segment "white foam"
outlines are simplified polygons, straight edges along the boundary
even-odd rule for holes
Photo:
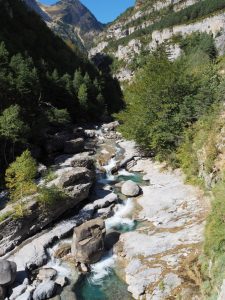
[[[107,175],[107,179],[109,180],[113,180],[111,181],[115,180],[115,176],[113,174],[112,176],[112,171],[114,167],[116,167],[117,162],[115,158],[111,158],[113,159],[110,159],[107,165],[103,166],[104,170],[105,169]]]
[[[56,270],[59,276],[65,276],[67,277],[71,275],[71,273],[69,270],[68,266],[64,266],[61,261],[61,260],[54,257],[54,254],[57,249],[58,249],[61,243],[62,242],[58,243],[51,248],[48,248],[47,251],[50,258],[50,259],[46,265],[45,264],[44,268],[52,268]],[[64,243],[67,242],[71,244],[72,239],[67,239],[63,240]]]
[[[113,251],[109,251],[98,263],[91,265],[91,267],[92,275],[90,279],[93,284],[97,285],[101,285],[102,281],[111,271],[114,265],[116,257],[116,255],[111,252]]]
[[[118,176],[135,176],[135,174],[128,171],[124,169],[120,169],[118,172]]]
[[[117,204],[115,207],[116,212],[115,213],[112,217],[105,220],[106,228],[107,229],[113,228],[119,226],[127,225],[130,229],[131,228],[134,226],[134,221],[131,219],[127,217],[132,211],[134,207],[133,200],[130,198],[129,198],[121,204]]]

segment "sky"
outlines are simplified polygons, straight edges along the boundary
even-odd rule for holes
[[[129,7],[135,4],[135,0],[80,0],[96,17],[100,22],[105,23],[110,22],[112,21]],[[46,4],[52,4],[58,2],[55,0],[39,0],[41,3]]]

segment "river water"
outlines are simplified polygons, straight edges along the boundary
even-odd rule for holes
[[[51,267],[57,270],[59,275],[65,276],[69,278],[71,283],[70,286],[66,287],[61,295],[61,299],[97,300],[129,300],[133,299],[131,295],[127,290],[127,285],[123,279],[124,274],[123,267],[118,264],[116,254],[114,254],[112,249],[106,253],[102,259],[97,263],[91,266],[91,272],[86,275],[79,275],[74,267],[57,259],[54,259],[53,253],[60,244],[56,244],[53,248],[49,249],[49,261],[46,267]],[[110,140],[110,146],[114,150],[115,156],[111,158],[102,166],[101,170],[97,170],[97,180],[95,193],[101,195],[101,192],[106,186],[119,195],[119,202],[115,205],[113,216],[106,219],[105,221],[107,234],[112,231],[123,232],[135,230],[138,222],[132,218],[134,207],[134,200],[130,198],[126,198],[119,193],[119,189],[114,186],[121,181],[131,180],[130,179],[140,184],[144,183],[140,173],[130,173],[123,169],[119,170],[117,174],[113,176],[112,171],[116,164],[122,157],[123,150],[114,142]],[[99,147],[98,153],[109,152],[104,148],[104,144]],[[64,243],[67,242],[72,243],[72,238],[60,242]],[[76,298],[71,297],[71,294],[75,294]],[[102,167],[105,171],[104,173]]]

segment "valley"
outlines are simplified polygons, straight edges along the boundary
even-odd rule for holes
[[[0,300],[121,300],[225,300],[224,234],[225,194],[224,98],[225,86],[225,0],[138,0],[113,21],[106,24],[101,23],[81,0],[61,0],[52,4],[30,0],[0,0],[0,209]]]

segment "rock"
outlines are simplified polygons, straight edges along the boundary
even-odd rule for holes
[[[72,255],[75,257],[76,261],[83,263],[90,264],[98,262],[101,258],[104,252],[104,238],[106,230],[105,229],[105,225],[104,221],[100,218],[94,219],[89,221],[74,229],[74,232],[72,244]]]
[[[0,285],[3,286],[7,286],[12,285],[15,280],[16,276],[17,269],[17,265],[13,262],[5,260],[0,260]]]
[[[60,188],[64,188],[75,185],[77,183],[79,183],[79,181],[86,179],[86,178],[91,180],[91,173],[88,169],[80,167],[78,167],[71,170],[70,170],[63,172],[58,180],[58,184],[57,184]]]
[[[74,155],[71,159],[71,166],[75,168],[76,167],[84,167],[88,169],[94,169],[94,159],[91,157],[89,152],[84,152]]]
[[[82,263],[80,264],[80,268],[83,273],[87,273],[88,271],[88,266],[87,268],[86,264]]]
[[[107,251],[113,248],[114,245],[118,242],[120,237],[120,233],[116,231],[114,231],[109,233],[108,233],[105,238],[105,248]]]
[[[62,287],[65,287],[69,282],[68,278],[64,276],[59,276],[55,281],[55,283]]]
[[[57,274],[57,271],[55,269],[51,268],[44,268],[40,269],[38,273],[37,278],[38,279],[41,281],[51,280],[55,278]]]
[[[42,300],[50,298],[54,296],[56,292],[57,288],[57,284],[53,281],[52,280],[48,280],[38,285],[33,294],[33,300]]]
[[[33,299],[32,296],[31,292],[27,290],[27,291],[19,296],[16,300],[32,300]]]
[[[37,171],[38,175],[39,176],[43,176],[47,170],[47,167],[45,165],[41,164],[39,164],[38,167]]]
[[[5,298],[5,296],[6,292],[5,287],[0,286],[0,300],[4,300]]]
[[[72,154],[80,152],[84,149],[84,139],[82,138],[79,138],[65,142],[64,149],[64,153],[68,154]]]
[[[96,215],[95,213],[95,217],[100,217],[104,219],[112,217],[114,214],[113,210],[114,204],[111,205],[105,208],[98,209]]]
[[[92,204],[94,209],[98,209],[105,208],[118,201],[118,197],[115,193],[111,193],[109,194],[103,198],[101,199],[95,200]]]
[[[81,127],[76,127],[78,128],[74,128],[73,131],[73,135],[77,137],[82,137],[84,134],[84,129]]]
[[[122,186],[121,190],[122,194],[126,195],[124,196],[133,197],[138,196],[140,192],[140,188],[136,183],[131,180],[129,180],[125,182]]]
[[[87,138],[94,138],[96,135],[96,131],[94,130],[85,130],[84,133]]]
[[[50,138],[48,142],[46,142],[45,147],[45,149],[48,154],[52,154],[57,152],[61,152],[63,151],[64,143],[64,142],[59,139],[54,138]]]
[[[103,124],[102,127],[103,131],[113,131],[119,126],[119,122],[117,121],[115,121],[107,124]]]
[[[64,244],[60,246],[54,253],[54,257],[57,258],[62,258],[68,255],[71,251],[71,245],[69,244]]]
[[[9,300],[14,300],[18,299],[19,296],[23,294],[26,290],[27,288],[27,284],[21,284],[23,285],[16,286],[16,287],[12,289],[12,292],[9,298]]]

